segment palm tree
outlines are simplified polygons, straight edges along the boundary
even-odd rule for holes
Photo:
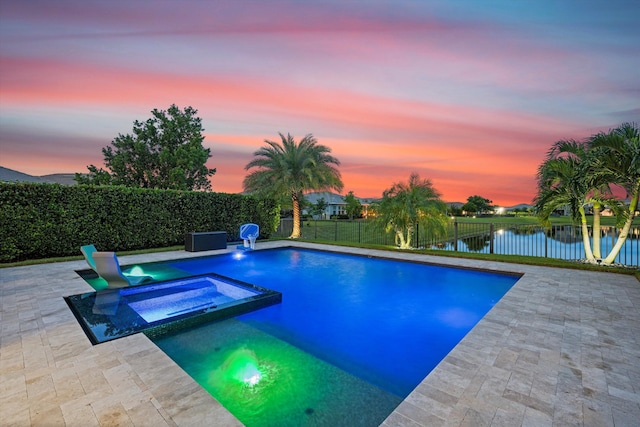
[[[600,175],[607,177],[611,183],[624,188],[631,200],[628,210],[619,212],[616,216],[618,220],[618,224],[623,226],[614,246],[608,255],[603,261],[604,264],[612,264],[626,240],[638,206],[640,194],[640,133],[636,123],[624,123],[620,126],[606,133],[602,132],[591,137],[588,142],[590,149],[599,151],[599,160],[601,167]]]
[[[396,183],[390,188],[384,191],[382,199],[372,206],[376,215],[372,223],[375,228],[382,229],[386,232],[393,231],[395,235],[395,243],[402,249],[411,248],[411,240],[415,232],[416,225],[420,224],[431,236],[444,235],[448,221],[445,203],[441,201],[439,193],[434,189],[430,180],[426,179],[421,179],[417,173],[411,173],[408,183]]]
[[[300,225],[300,203],[305,191],[314,190],[320,191],[333,189],[339,191],[344,187],[337,167],[341,164],[338,159],[330,155],[331,149],[321,144],[310,134],[306,135],[298,144],[290,134],[284,135],[280,133],[281,143],[265,140],[267,146],[261,148],[254,152],[254,159],[245,166],[245,170],[256,168],[245,177],[243,184],[245,191],[258,193],[267,196],[278,198],[285,196],[291,198],[293,209],[293,230],[290,238],[299,238],[301,234]]]
[[[568,205],[574,222],[582,222],[582,235],[586,259],[590,262],[595,262],[588,235],[587,221],[584,207],[586,203],[585,198],[588,191],[582,179],[581,169],[582,163],[586,161],[587,151],[583,144],[573,140],[563,140],[555,143],[547,154],[547,158],[540,166],[537,173],[538,193],[534,199],[536,214],[547,227],[550,223],[549,219],[551,215],[557,208]]]
[[[603,205],[608,205],[617,212],[619,204],[610,190],[611,174],[603,170],[601,164],[601,149],[591,149],[586,142],[580,142],[573,140],[562,140],[555,143],[548,153],[546,159],[539,168],[537,173],[538,187],[538,193],[534,199],[535,207],[538,216],[545,225],[549,225],[549,218],[552,212],[559,207],[568,205],[574,222],[581,224],[583,243],[587,262],[595,263],[601,258],[600,241],[600,210]],[[589,204],[593,204],[593,249],[589,239],[588,226],[585,208]]]

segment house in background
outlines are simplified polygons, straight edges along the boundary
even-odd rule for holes
[[[305,215],[311,215],[311,211],[309,205],[314,205],[322,198],[327,203],[327,207],[322,215],[315,219],[329,219],[333,216],[346,215],[346,203],[343,196],[339,194],[331,192],[314,192],[303,195],[308,205],[301,212]],[[358,198],[363,207],[363,215],[366,219],[368,212],[368,208],[375,199],[371,198]]]

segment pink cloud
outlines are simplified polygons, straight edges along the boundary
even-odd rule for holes
[[[279,131],[301,137],[310,131],[341,160],[345,187],[367,196],[377,196],[394,182],[407,179],[412,170],[432,179],[447,200],[463,199],[475,193],[496,200],[529,201],[535,190],[534,174],[548,147],[557,139],[583,137],[633,116],[637,108],[637,81],[632,74],[637,68],[637,44],[618,45],[592,25],[588,26],[589,43],[575,43],[584,34],[572,30],[571,37],[557,37],[565,28],[551,25],[547,13],[514,15],[468,4],[464,14],[460,5],[412,2],[363,8],[348,2],[314,4],[286,1],[244,3],[231,1],[191,2],[177,9],[172,3],[110,2],[65,1],[63,5],[35,1],[3,3],[0,55],[0,69],[2,161],[23,166],[27,158],[40,169],[66,167],[82,172],[88,163],[100,164],[102,149],[120,132],[129,133],[133,120],[144,120],[153,108],[166,109],[171,103],[197,108],[206,130],[205,146],[212,148],[211,166],[219,169],[212,182],[219,191],[240,192],[245,165],[265,138],[277,140]],[[579,25],[571,16],[557,17],[557,22]],[[95,117],[108,110],[110,117]],[[27,147],[34,155],[19,150]]]
[[[375,164],[391,162],[399,171],[395,174],[385,169],[382,179],[372,179],[371,174],[353,173],[347,167],[343,173],[345,183],[371,196],[378,195],[395,181],[405,179],[413,169],[426,170],[435,179],[462,173],[482,173],[489,165],[503,174],[512,171],[535,173],[536,164],[519,160],[523,150],[532,154],[545,152],[556,132],[564,126],[556,120],[496,109],[480,109],[464,106],[411,101],[345,91],[321,89],[284,82],[229,76],[191,77],[186,79],[172,74],[135,71],[114,67],[107,69],[89,64],[76,64],[63,61],[28,60],[9,58],[3,64],[3,94],[8,102],[23,105],[89,105],[138,108],[141,103],[146,103],[148,112],[151,108],[166,108],[171,102],[198,107],[206,132],[214,131],[218,114],[246,115],[246,121],[251,123],[251,117],[261,117],[266,121],[271,116],[289,117],[294,123],[302,120],[310,123],[309,128],[323,144],[332,147],[335,155],[347,164],[352,159],[372,159]],[[243,128],[237,135],[210,133],[206,143],[213,151],[212,167],[218,167],[218,174],[212,179],[219,191],[240,191],[245,165],[251,158],[251,153],[262,145],[264,138],[278,140],[277,131],[285,132],[289,129],[273,129],[270,134],[260,135]],[[101,165],[98,148],[89,161],[84,161],[80,171],[84,171],[87,164]],[[45,78],[20,72],[26,69],[46,69]],[[350,138],[337,138],[323,135],[336,133],[338,128],[354,135]],[[539,130],[532,132],[526,125],[531,122],[539,123]],[[106,146],[115,135],[109,135],[99,147]],[[149,116],[146,111],[142,117],[132,117],[131,121]]]
[[[293,34],[327,32],[371,32],[398,31],[405,32],[446,27],[453,24],[427,18],[422,10],[419,17],[408,9],[392,8],[381,12],[373,8],[354,7],[348,4],[302,4],[296,1],[253,2],[249,5],[245,3],[232,1],[218,1],[211,3],[198,1],[184,2],[184,7],[177,7],[172,3],[154,3],[153,7],[141,2],[130,2],[117,4],[95,2],[90,4],[83,1],[67,1],[64,8],[46,1],[37,3],[39,7],[33,7],[35,2],[11,2],[3,6],[3,14],[7,19],[28,17],[36,25],[59,23],[60,27],[83,28],[82,22],[88,23],[85,34],[68,30],[60,33],[68,37],[107,37],[115,35],[149,35],[221,33],[237,34],[242,33],[282,33]],[[111,28],[110,32],[100,31]]]

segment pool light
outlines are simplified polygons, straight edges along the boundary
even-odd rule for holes
[[[249,386],[253,386],[257,384],[260,380],[262,375],[258,368],[255,364],[248,363],[238,372],[240,380]]]
[[[228,376],[234,380],[248,386],[252,387],[259,383],[262,378],[262,373],[260,370],[258,360],[254,352],[245,348],[240,348],[232,353],[226,361],[224,365]]]

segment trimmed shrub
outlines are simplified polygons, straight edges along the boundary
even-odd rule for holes
[[[190,232],[215,231],[226,231],[228,241],[238,241],[239,226],[250,221],[260,226],[260,238],[268,238],[275,231],[279,218],[279,205],[276,201],[237,194],[167,190],[159,190],[112,186],[66,186],[55,184],[16,183],[0,183],[0,262],[6,262],[62,256],[78,255],[80,245],[93,244],[100,250],[118,251],[157,248],[184,244],[184,234]]]

